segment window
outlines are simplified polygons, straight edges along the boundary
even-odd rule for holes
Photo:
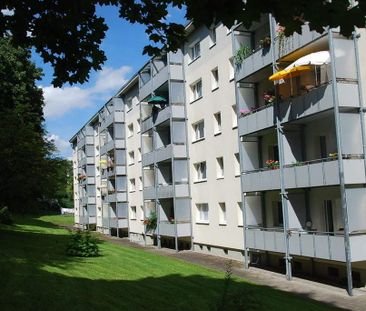
[[[189,48],[189,52],[190,56],[192,62],[193,61],[199,57],[200,55],[200,42],[198,42],[194,44]]]
[[[272,224],[276,227],[283,227],[283,216],[282,205],[281,201],[274,201],[273,203],[272,201],[273,215],[273,220],[274,224]]]
[[[194,124],[193,125],[193,129],[194,133],[193,137],[193,141],[197,141],[203,139],[204,139],[204,120],[202,120]]]
[[[135,220],[136,218],[136,206],[132,206],[130,207],[131,211],[131,215],[130,219]]]
[[[127,164],[131,165],[134,164],[135,159],[134,155],[134,151],[132,151],[128,153],[129,157],[129,163]]]
[[[225,225],[227,224],[226,209],[226,204],[224,202],[220,202],[222,203],[219,203],[219,224],[221,225]]]
[[[240,176],[240,158],[239,153],[235,153],[234,156],[235,157],[234,164],[235,176]]]
[[[132,123],[128,125],[128,137],[131,137],[132,136],[134,131],[133,124],[134,123]]]
[[[209,37],[210,43],[210,47],[213,47],[215,45],[217,40],[216,35],[216,29],[215,27],[211,27],[209,30]]]
[[[229,61],[229,79],[230,81],[234,79],[235,77],[235,73],[234,58],[230,58]]]
[[[136,132],[137,133],[141,132],[140,131],[140,119],[141,118],[137,119]]]
[[[211,71],[211,80],[212,84],[211,82],[212,91],[216,90],[219,86],[219,77],[218,68],[216,68]]]
[[[214,135],[220,134],[221,132],[221,113],[219,112],[214,114]]]
[[[206,174],[206,162],[195,163],[194,165],[196,172],[196,181],[205,181],[207,177]]]
[[[206,223],[210,222],[209,221],[209,217],[208,212],[209,214],[209,208],[207,203],[202,203],[200,204],[196,204],[197,210],[197,222]]]
[[[237,202],[238,210],[238,226],[243,226],[243,215],[242,202]]]
[[[130,97],[131,98],[127,98],[125,102],[126,102],[127,111],[130,111],[132,108],[132,98]]]
[[[217,159],[216,157],[217,167],[217,178],[220,179],[218,178],[223,178],[224,176],[224,164],[223,157],[218,157]]]
[[[143,183],[141,175],[139,178],[139,191],[142,191],[143,189]]]
[[[130,184],[130,192],[134,192],[136,189],[136,187],[135,178],[133,178],[129,180]]]
[[[200,80],[191,85],[191,100],[192,102],[196,100],[197,100],[202,97],[202,80]]]
[[[138,148],[137,157],[138,162],[141,162],[142,158],[141,152],[141,148]]]
[[[235,128],[237,127],[237,118],[236,105],[233,105],[232,108],[232,127]]]
[[[144,209],[142,204],[140,207],[140,220],[143,221],[144,219]]]

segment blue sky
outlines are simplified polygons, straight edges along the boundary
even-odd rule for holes
[[[51,85],[52,75],[52,68],[48,65],[43,63],[41,59],[37,54],[33,55],[33,61],[44,70],[44,78],[37,84],[43,88],[46,105],[44,110],[46,122],[46,128],[51,138],[53,138],[61,156],[66,157],[71,157],[71,149],[68,141],[113,94],[148,60],[148,56],[142,54],[143,47],[149,42],[143,26],[136,24],[131,24],[119,18],[117,9],[113,7],[99,7],[98,14],[106,19],[109,29],[102,44],[102,49],[105,51],[107,58],[102,70],[98,72],[92,72],[89,82],[82,85],[65,85],[61,88],[55,88]],[[184,12],[173,7],[169,12],[169,19],[179,22],[184,22]]]

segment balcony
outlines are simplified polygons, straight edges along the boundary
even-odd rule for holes
[[[285,189],[290,189],[325,186],[338,185],[339,183],[338,161],[336,157],[303,162],[302,162],[284,166]],[[242,176],[243,187],[245,192],[266,191],[280,189],[280,173],[279,169],[260,169],[258,170],[245,173]],[[366,182],[364,174],[364,164],[361,156],[355,155],[344,155],[343,157],[345,184],[361,184]]]
[[[186,149],[186,145],[174,145],[170,144],[170,145],[142,155],[142,165],[144,166],[148,166],[154,163],[155,162],[159,162],[164,161],[173,157],[176,158],[183,158],[187,157]]]
[[[174,196],[179,197],[188,197],[189,195],[189,188],[188,184],[175,184],[175,190],[173,185],[159,185],[156,190],[155,187],[145,187],[143,190],[144,200],[152,200],[157,198],[161,199],[168,198],[173,198]]]
[[[110,227],[113,228],[128,228],[128,220],[125,218],[121,218],[111,217],[109,223]]]
[[[115,193],[111,193],[107,195],[106,195],[105,199],[104,199],[106,203],[124,202],[128,201],[127,200],[127,194],[124,192],[119,192]]]
[[[320,34],[315,31],[310,31],[309,26],[303,24],[301,34],[295,33],[289,37],[285,37],[277,36],[275,39],[275,54],[276,60],[281,58],[305,46],[311,42],[319,38],[325,34]]]
[[[309,231],[303,231],[291,230],[289,242],[290,248],[290,254],[293,255],[308,257],[345,262],[345,258],[344,237],[343,233],[333,233]],[[251,249],[270,251],[270,252],[285,253],[284,240],[284,232],[279,228],[254,228],[256,227],[246,229],[246,235],[247,247]],[[366,249],[361,245],[365,245],[366,241],[366,234],[355,233],[351,233],[350,238],[351,253],[353,262],[365,260],[366,258]]]
[[[175,237],[175,226],[174,222],[165,221],[159,223],[159,234],[163,236]],[[190,222],[177,222],[177,236],[180,237],[184,237],[191,236],[191,226]]]
[[[331,82],[328,82],[313,89],[301,95],[288,98],[278,104],[278,117],[281,122],[284,123],[296,120],[310,116],[333,108],[333,92]],[[265,105],[256,109],[242,113],[239,119],[238,126],[239,135],[242,136],[251,134],[274,126],[276,122],[276,108],[272,105],[265,106]],[[348,81],[337,81],[337,85],[339,100],[339,104],[341,108],[346,108],[351,107],[355,108],[359,107],[358,96],[358,84]]]
[[[89,216],[85,215],[83,216],[79,216],[79,222],[85,225],[88,224],[96,224],[96,217],[94,216]]]
[[[166,66],[161,69],[152,77],[144,84],[141,87],[139,91],[139,100],[141,101],[148,97],[150,94],[166,82],[169,78],[168,66]]]
[[[172,116],[174,118],[179,118],[184,119],[185,115],[184,106],[173,105],[169,106],[168,106],[163,109],[158,111],[158,112],[155,116],[151,116],[142,121],[141,128],[141,132],[144,133],[149,130],[155,125],[157,125],[167,120]]]
[[[111,140],[109,141],[100,148],[100,154],[103,155],[110,151],[111,149],[112,151],[115,147],[115,143],[114,140]]]

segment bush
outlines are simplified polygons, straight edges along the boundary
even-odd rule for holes
[[[91,236],[90,231],[85,231],[83,232],[79,230],[77,232],[73,234],[69,243],[67,247],[67,255],[71,256],[84,257],[95,257],[99,255],[99,247],[98,245],[99,241],[95,237]]]
[[[11,214],[7,206],[4,207],[0,208],[0,223],[7,224],[5,225],[9,225],[13,224],[13,219]]]

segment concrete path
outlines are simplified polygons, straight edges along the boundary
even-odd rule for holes
[[[200,265],[214,270],[225,271],[229,261],[231,261],[233,274],[246,279],[254,283],[261,285],[269,286],[276,289],[296,294],[346,310],[366,311],[366,289],[354,289],[354,297],[348,296],[345,289],[295,277],[291,281],[287,281],[284,275],[279,273],[269,271],[253,267],[245,271],[241,262],[212,255],[204,254],[192,251],[181,251],[177,253],[173,250],[164,248],[160,249],[151,246],[145,247],[131,242],[126,238],[119,238],[100,235],[102,239],[107,240],[115,244],[133,247],[143,249],[150,252],[182,260],[191,263]]]

